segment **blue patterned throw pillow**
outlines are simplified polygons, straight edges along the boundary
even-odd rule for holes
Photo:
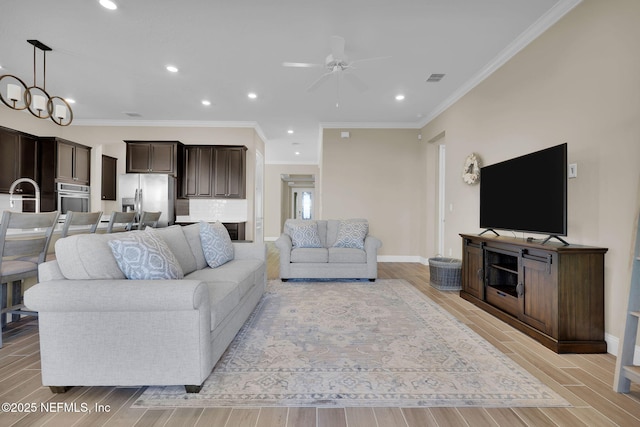
[[[298,224],[290,224],[288,227],[289,234],[291,238],[293,247],[296,248],[319,248],[323,246],[320,239],[316,222],[308,222],[310,223]]]
[[[119,267],[127,279],[136,280],[182,279],[184,275],[179,263],[164,241],[160,238],[151,233],[135,232],[127,235],[119,239],[110,240],[108,243]]]
[[[333,246],[336,247],[351,248],[364,249],[364,241],[368,233],[368,223],[361,221],[348,221],[341,221],[339,225],[336,241]]]
[[[218,222],[212,224],[202,221],[200,223],[200,235],[203,251],[208,265],[212,268],[218,267],[234,259],[234,248],[228,232],[226,228],[222,223]]]

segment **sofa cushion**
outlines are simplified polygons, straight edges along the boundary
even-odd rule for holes
[[[197,222],[193,224],[187,225],[182,227],[185,237],[194,256],[196,261],[196,269],[199,270],[207,267],[207,262],[203,250],[200,235],[200,226]]]
[[[184,274],[189,274],[197,269],[197,263],[194,255],[188,242],[182,227],[179,224],[167,227],[157,228],[146,227],[145,232],[152,233],[161,238],[166,244],[177,259]]]
[[[201,270],[197,270],[185,277],[185,279],[204,281],[208,283],[227,282],[234,283],[238,286],[241,299],[257,282],[256,277],[264,263],[260,260],[254,259],[245,259],[243,260],[234,260],[214,269],[210,268],[205,268]]]
[[[335,247],[364,249],[364,241],[368,233],[368,223],[366,222],[351,220],[340,221],[336,240],[333,246]]]
[[[332,247],[328,249],[329,263],[366,263],[366,252],[362,249],[350,248]]]
[[[320,247],[327,247],[326,243],[327,241],[327,220],[311,220],[289,219],[285,220],[284,233],[291,237],[291,228],[296,226],[308,224],[313,222],[317,225],[317,229],[318,235],[320,239]]]
[[[119,267],[127,278],[133,280],[181,279],[184,275],[180,264],[163,239],[153,233],[137,232],[139,233],[128,233],[120,238],[111,240],[108,243]]]
[[[328,263],[328,252],[327,248],[294,248],[291,252],[291,263]]]
[[[236,283],[230,282],[211,282],[207,284],[209,290],[209,294],[211,311],[211,331],[221,324],[226,317],[236,308],[240,301],[239,289]]]
[[[317,223],[314,221],[307,221],[303,223],[294,223],[289,225],[289,234],[291,238],[293,247],[296,248],[319,248],[323,246],[319,236]]]
[[[117,238],[119,233],[113,234],[78,234],[69,236],[63,239],[59,239],[55,244],[56,259],[61,272],[65,278],[75,280],[98,279],[125,279],[125,276],[119,267],[108,244],[108,241]]]
[[[199,223],[200,229],[200,235],[203,251],[208,265],[212,268],[218,267],[230,261],[234,258],[234,248],[227,229],[222,223],[216,222],[212,224],[202,221]]]

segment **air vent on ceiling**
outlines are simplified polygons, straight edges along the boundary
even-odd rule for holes
[[[431,74],[427,80],[425,81],[430,82],[438,82],[446,75],[444,74]]]
[[[130,117],[141,117],[143,116],[139,113],[135,112],[124,112],[122,113]]]

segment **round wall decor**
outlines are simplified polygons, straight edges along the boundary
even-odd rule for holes
[[[464,182],[471,185],[479,182],[480,174],[480,165],[478,157],[475,153],[471,153],[466,157],[463,171],[462,176]]]

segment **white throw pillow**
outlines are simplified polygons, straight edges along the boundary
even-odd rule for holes
[[[152,233],[134,232],[120,238],[111,240],[108,243],[119,267],[127,278],[133,280],[181,279],[184,277],[183,271],[178,261],[165,242],[159,237]]]
[[[335,247],[350,248],[364,249],[364,241],[368,233],[368,222],[345,220],[347,221],[341,221],[339,225],[336,241],[333,246]]]
[[[320,248],[322,245],[318,231],[317,223],[314,221],[309,223],[299,224],[289,224],[288,231],[292,241],[293,248]]]
[[[212,268],[218,267],[234,259],[234,248],[227,229],[222,223],[216,222],[212,224],[202,221],[200,223],[200,235],[203,251],[208,265]]]

